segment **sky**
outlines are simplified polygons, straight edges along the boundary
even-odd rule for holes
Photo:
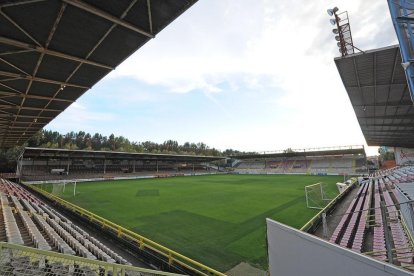
[[[230,148],[245,151],[271,151],[289,148],[298,149],[307,148],[366,144],[354,112],[333,60],[339,53],[326,10],[335,5],[342,11],[348,10],[354,44],[360,49],[367,50],[397,44],[386,0],[340,0],[336,1],[316,0],[199,0],[198,2],[87,92],[45,128],[65,133],[71,131],[121,135],[132,141],[153,141],[158,143],[171,139],[180,142],[205,142],[208,146],[223,150]],[[377,154],[377,147],[368,147],[368,155]]]

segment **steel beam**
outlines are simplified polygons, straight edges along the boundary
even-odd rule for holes
[[[99,17],[103,18],[116,24],[124,27],[149,38],[154,38],[154,35],[147,32],[125,21],[118,18],[93,6],[81,1],[77,0],[62,0],[66,3],[76,7],[93,14]]]
[[[16,50],[14,51],[10,51],[2,52],[1,51],[0,56],[3,56],[17,54],[30,52],[34,52],[34,50]]]
[[[150,33],[153,33],[153,27],[152,16],[151,5],[151,1],[149,0],[147,0],[147,4],[148,14],[149,21]]]
[[[388,134],[377,134],[375,135],[370,135],[368,136],[372,139],[373,138],[379,138],[383,139],[388,138],[396,139],[399,138],[403,138],[403,139],[407,137],[407,135],[405,134],[392,135]]]
[[[14,73],[4,71],[0,71],[0,75],[8,77],[10,77],[18,79],[25,79],[25,80],[41,82],[46,83],[59,85],[64,86],[69,86],[84,89],[91,89],[88,87],[84,86],[70,83],[53,80],[47,79],[31,76],[21,75]]]
[[[54,112],[62,112],[62,110],[58,109],[48,109],[35,107],[31,107],[15,105],[10,105],[0,104],[0,109],[14,109],[31,110],[40,110]]]
[[[369,136],[381,135],[385,134],[394,135],[413,134],[414,134],[414,130],[366,130],[364,131],[363,129],[363,133]]]
[[[34,95],[19,93],[15,93],[3,91],[0,91],[0,100],[1,98],[18,97],[32,99],[50,100],[57,101],[72,103],[76,101],[73,100],[59,98],[55,98],[51,97]]]
[[[38,119],[45,119],[50,120],[55,118],[56,117],[46,116],[42,116],[26,115],[20,115],[14,114],[8,113],[10,114],[0,114],[0,118],[11,117],[29,118]]]
[[[0,7],[0,8],[16,6],[21,5],[31,4],[34,3],[48,1],[46,0],[27,0],[23,1],[20,1],[12,3],[1,4]]]
[[[402,82],[400,83],[393,83],[385,84],[367,85],[355,86],[356,85],[349,86],[345,86],[346,89],[351,89],[368,88],[376,88],[374,87],[381,88],[387,88],[391,86],[407,86],[407,84],[406,82]],[[360,91],[363,92],[371,92],[369,91]]]
[[[390,115],[372,116],[357,116],[358,120],[361,119],[412,119],[414,118],[414,114],[408,114],[406,115]],[[370,125],[366,123],[365,125]]]
[[[383,106],[390,107],[409,106],[413,106],[414,104],[414,103],[410,101],[405,101],[407,102],[398,103],[400,102],[383,103],[371,104],[358,104],[352,106],[359,108],[357,107],[379,107]]]
[[[52,56],[55,56],[63,59],[72,60],[70,61],[80,62],[98,67],[104,68],[109,70],[113,70],[114,68],[108,65],[103,64],[89,60],[84,59],[64,53],[52,50],[42,47],[22,42],[12,39],[6,37],[0,36],[0,43],[3,44],[16,47],[23,49],[35,51],[35,52]]]
[[[16,22],[6,14],[5,14],[1,8],[0,9],[0,14],[5,18],[13,25],[18,29],[26,36],[36,44],[39,46],[41,46],[41,44],[32,36],[25,30]]]
[[[38,132],[37,130],[35,131],[28,131],[27,133],[25,132],[19,131],[18,133],[14,132],[10,133],[9,131],[9,134],[5,136],[1,136],[5,138],[1,139],[4,141],[11,140],[18,138],[22,138],[24,136],[29,136],[26,138],[29,138],[34,134]]]
[[[22,73],[26,75],[30,75],[29,74],[17,66],[13,64],[2,58],[0,58],[0,61],[6,64]],[[3,81],[4,81],[4,79],[0,80]]]
[[[37,125],[44,125],[47,123],[41,122],[34,122],[30,121],[26,122],[22,121],[15,122],[16,125],[28,125],[26,124]],[[14,127],[14,126],[10,126],[9,122],[11,121],[9,120],[1,120],[0,118],[0,125],[4,126],[8,126],[12,128]],[[15,126],[15,128],[16,127],[18,126]]]
[[[15,126],[3,125],[5,124],[0,124],[0,129],[25,129],[25,130],[28,129],[39,129],[39,127],[29,127]]]

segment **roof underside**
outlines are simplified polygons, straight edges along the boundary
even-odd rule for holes
[[[206,162],[224,159],[226,157],[208,156],[179,155],[169,154],[136,153],[121,152],[101,151],[75,150],[60,149],[42,148],[36,148],[26,147],[23,153],[23,158],[40,159],[66,159],[70,158],[91,159],[106,159],[129,160],[148,160],[171,161],[194,162]]]
[[[379,146],[414,147],[414,112],[413,103],[411,99],[404,71],[401,65],[401,58],[400,51],[398,46],[393,46],[347,56],[335,59],[336,65],[352,104],[359,123],[368,145],[373,146]]]
[[[10,147],[22,144],[64,110],[72,103],[141,46],[198,0],[121,0],[111,1],[77,0],[25,0],[21,1],[0,1],[0,147]]]

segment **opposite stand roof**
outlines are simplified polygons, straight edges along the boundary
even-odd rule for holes
[[[105,151],[81,150],[56,149],[48,148],[40,148],[26,147],[21,155],[25,158],[38,159],[68,158],[105,159],[141,160],[150,161],[154,160],[165,161],[190,162],[208,162],[225,159],[227,157],[213,156],[190,155],[174,154],[166,154],[144,153],[123,152]]]
[[[0,147],[10,147],[22,144],[59,114],[113,69],[198,0],[118,0],[114,1],[74,0],[24,0],[22,1],[1,1],[0,8]]]
[[[368,145],[373,146],[381,146],[414,147],[414,110],[403,68],[401,65],[401,58],[400,51],[398,46],[388,47],[351,55],[344,57],[335,58],[336,65],[352,104],[359,123]]]

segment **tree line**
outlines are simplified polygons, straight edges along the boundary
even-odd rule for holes
[[[116,136],[113,134],[106,136],[99,133],[91,134],[83,131],[75,132],[70,132],[63,134],[56,131],[46,130],[41,130],[33,136],[22,146],[7,149],[3,149],[0,153],[0,172],[10,172],[15,170],[16,166],[16,159],[25,147],[63,148],[61,149],[82,150],[110,151],[148,153],[179,154],[213,156],[228,156],[248,153],[230,149],[221,151],[202,142],[195,143],[187,142],[180,144],[174,140],[167,140],[162,143],[158,143],[150,141],[138,142],[132,141],[122,136]]]

